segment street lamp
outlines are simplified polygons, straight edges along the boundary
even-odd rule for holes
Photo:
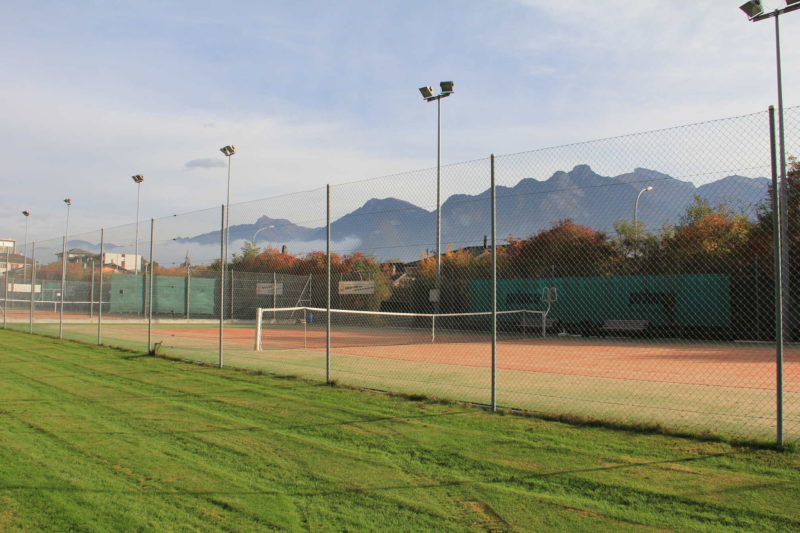
[[[251,241],[251,245],[254,249],[255,248],[256,240],[256,236],[262,231],[268,229],[272,229],[276,227],[273,225],[267,225],[269,226],[264,226],[256,230],[253,235]]]
[[[446,97],[450,96],[454,91],[454,83],[451,81],[442,81],[440,84],[441,91],[437,96],[431,86],[421,87],[419,90],[423,98],[427,102],[437,101],[437,155],[436,178],[436,252],[435,285],[436,292],[434,300],[434,307],[435,313],[439,312],[440,305],[441,287],[441,182],[440,178],[441,166],[441,100]]]
[[[142,173],[136,175],[132,176],[132,180],[137,184],[137,194],[136,217],[135,244],[134,271],[134,275],[138,274],[139,258],[138,248],[139,244],[139,218],[140,196],[141,184],[144,180]]]
[[[26,280],[27,268],[27,251],[28,229],[28,222],[30,214],[31,214],[29,210],[23,210],[22,213],[25,217],[25,236],[23,252],[23,284]]]
[[[69,219],[70,209],[72,202],[70,198],[67,198],[63,200],[67,208],[65,230],[62,252],[62,270],[60,302],[59,334],[59,338],[63,338],[63,324],[64,306],[65,292],[66,270],[66,266],[68,258],[67,246],[69,227]]]
[[[643,193],[651,191],[654,189],[651,185],[640,190],[637,196],[635,204],[633,220],[634,230],[634,237],[635,235],[634,244],[634,257],[638,256],[639,229],[637,220],[638,214],[639,200]]]

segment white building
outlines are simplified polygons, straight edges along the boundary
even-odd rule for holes
[[[0,239],[0,254],[4,254],[8,253],[12,254],[16,252],[16,241],[12,239]]]
[[[136,271],[142,272],[142,256],[137,254],[115,253],[104,252],[102,261],[103,265],[114,265],[131,272]]]

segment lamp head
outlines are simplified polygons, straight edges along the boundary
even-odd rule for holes
[[[139,174],[132,176],[132,180],[136,183],[138,184],[143,182],[144,178],[143,179],[143,175]]]
[[[649,186],[645,188],[645,191],[651,191],[655,188],[653,186]]]
[[[749,0],[739,7],[751,19],[763,13],[764,9],[761,0]]]
[[[22,211],[22,214],[26,217],[30,216],[30,214],[31,214],[29,210],[26,210]]]
[[[454,85],[453,81],[443,81],[439,83],[441,88],[442,93],[453,93],[454,91]]]
[[[432,98],[434,96],[433,94],[433,90],[431,86],[426,86],[428,87],[423,87],[419,88],[419,90],[423,98],[428,99]]]
[[[64,198],[64,202],[67,206],[71,206],[72,202],[70,198],[66,198],[65,200]]]
[[[236,152],[236,148],[232,145],[228,145],[223,147],[219,150],[226,156],[229,157],[235,154]]]

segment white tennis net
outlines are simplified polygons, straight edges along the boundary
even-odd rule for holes
[[[330,309],[330,317],[332,342],[338,347],[347,346],[480,342],[486,340],[490,334],[491,312],[450,313],[446,314],[412,313]],[[287,307],[283,308],[258,308],[256,316],[255,350],[268,348],[324,348],[326,344],[326,334],[328,310],[324,308],[304,307]],[[510,332],[518,336],[545,337],[547,311],[521,309],[498,311],[498,329],[502,332]]]

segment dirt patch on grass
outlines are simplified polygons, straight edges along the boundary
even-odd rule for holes
[[[498,515],[487,503],[480,501],[468,501],[464,503],[467,508],[478,516],[480,520],[473,524],[480,527],[487,531],[496,532],[511,531],[509,524]]]

